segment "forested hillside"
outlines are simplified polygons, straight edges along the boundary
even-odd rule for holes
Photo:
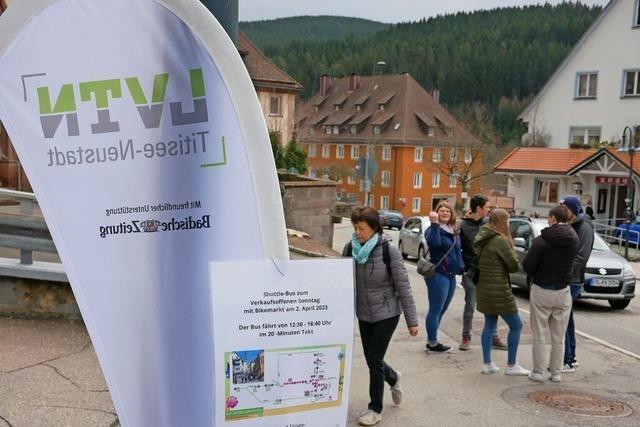
[[[441,101],[451,109],[475,131],[484,134],[485,139],[493,133],[496,140],[505,143],[519,138],[523,131],[516,118],[528,98],[537,92],[601,11],[600,7],[591,7],[576,3],[564,3],[556,6],[547,5],[518,8],[505,8],[437,17],[410,23],[398,24],[369,35],[330,41],[294,41],[281,45],[271,45],[264,39],[253,39],[274,62],[304,85],[303,97],[309,97],[317,91],[318,77],[324,73],[337,76],[355,72],[369,76],[378,60],[386,62],[385,73],[409,72],[426,88],[438,87],[441,92]],[[488,122],[494,126],[487,130],[473,129]]]
[[[282,46],[292,41],[326,41],[342,39],[352,36],[361,36],[388,29],[391,25],[358,18],[330,16],[300,16],[298,17],[284,18],[272,20],[245,22],[240,22],[240,29],[262,48],[268,46]]]

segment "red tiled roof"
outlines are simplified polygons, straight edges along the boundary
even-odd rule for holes
[[[306,102],[297,106],[295,115],[298,128],[298,141],[304,143],[369,143],[373,136],[373,126],[381,126],[380,133],[375,138],[389,144],[432,145],[480,145],[481,141],[467,130],[412,77],[408,74],[392,74],[375,76],[361,76],[354,90],[350,84],[351,76],[332,79],[327,94],[318,93]],[[340,112],[352,111],[358,113],[347,124],[357,124],[359,128],[355,135],[342,125],[339,134],[313,131],[309,132],[309,126],[324,125],[321,121],[311,119],[321,114],[325,116],[335,114],[335,105],[341,101]],[[435,126],[435,135],[429,136],[423,122],[427,121],[436,124],[435,115],[448,129],[441,126]],[[384,110],[380,109],[379,104],[384,105]]]
[[[578,164],[588,159],[588,158],[599,151],[595,149],[557,149],[534,147],[519,147],[512,151],[495,166],[495,172],[510,172],[531,173],[554,174],[566,174]]]
[[[607,149],[607,152],[622,163],[628,168],[630,164],[630,155],[626,152],[620,152],[615,149]],[[636,152],[634,156],[634,160],[633,169],[636,174],[640,174],[640,152]]]
[[[259,48],[243,33],[239,30],[238,35],[238,49],[242,54],[245,65],[253,82],[255,87],[261,87],[281,89],[298,92],[302,89],[302,85],[269,60]]]

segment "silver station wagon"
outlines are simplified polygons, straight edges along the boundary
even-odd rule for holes
[[[623,309],[627,307],[634,296],[635,288],[635,275],[631,266],[623,257],[613,252],[601,237],[596,233],[594,237],[594,246],[587,265],[585,283],[580,299],[594,299],[607,300],[613,309]],[[534,238],[540,235],[541,231],[548,226],[546,219],[532,219],[524,217],[515,217],[510,219],[510,232],[515,244],[520,260],[522,259],[531,245]],[[520,271],[511,275],[512,284],[528,289],[532,281],[520,267]]]

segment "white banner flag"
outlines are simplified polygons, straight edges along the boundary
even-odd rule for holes
[[[253,86],[238,52],[212,15],[197,0],[16,0],[0,20],[0,115],[31,182],[59,252],[94,345],[122,426],[212,426],[213,384],[208,265],[209,260],[287,259],[287,246],[281,200],[266,127]]]

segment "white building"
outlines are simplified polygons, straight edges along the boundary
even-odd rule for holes
[[[571,52],[520,117],[528,126],[528,132],[523,138],[523,146],[544,144],[547,148],[524,147],[511,153],[497,165],[496,172],[510,175],[509,195],[515,197],[516,211],[545,213],[566,194],[580,194],[584,203],[592,199],[595,217],[599,219],[623,217],[626,205],[629,157],[615,148],[597,151],[602,142],[619,143],[626,126],[634,128],[640,124],[640,0],[612,0],[582,37]],[[640,168],[635,168],[635,186],[640,183],[639,176]],[[640,207],[637,196],[633,207]]]

